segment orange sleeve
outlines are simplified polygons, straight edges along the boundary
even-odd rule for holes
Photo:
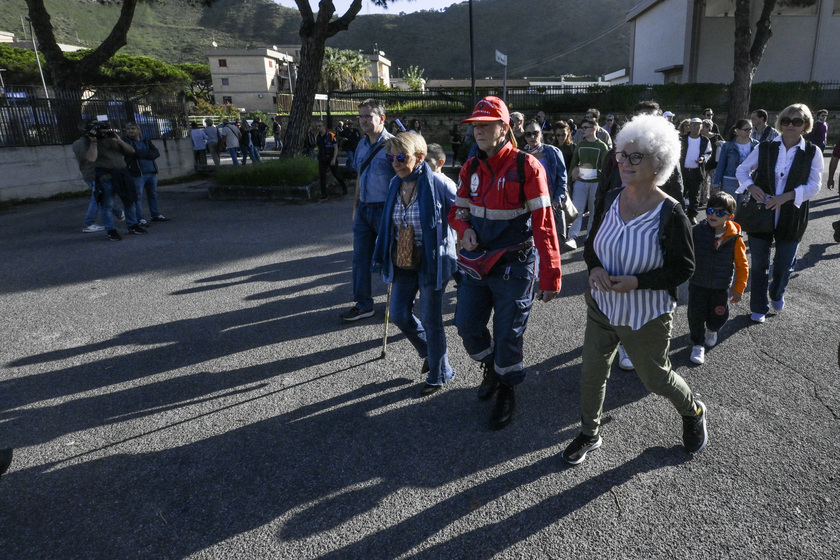
[[[749,266],[746,254],[746,247],[742,238],[738,237],[735,242],[734,252],[735,272],[735,277],[733,285],[733,291],[743,294],[747,285],[749,273]]]

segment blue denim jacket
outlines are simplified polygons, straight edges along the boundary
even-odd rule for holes
[[[735,177],[736,168],[744,161],[741,159],[736,140],[726,142],[722,147],[720,156],[712,184],[720,186],[724,177]],[[750,139],[750,152],[752,152],[760,142]]]
[[[358,179],[357,184],[359,189],[360,201],[367,203],[379,203],[384,202],[387,196],[391,179],[395,176],[393,166],[386,160],[386,151],[383,146]],[[361,165],[366,161],[371,151],[378,145],[383,143],[393,135],[384,130],[375,144],[371,144],[368,137],[364,136],[358,144],[355,154],[355,168],[360,169]]]
[[[426,174],[426,179],[418,177],[418,203],[420,216],[423,253],[419,273],[421,283],[433,285],[435,289],[441,289],[457,270],[456,233],[448,224],[448,214],[457,194],[452,184],[448,184],[434,174],[424,161],[421,173]],[[393,281],[393,268],[392,256],[393,236],[392,231],[393,209],[402,183],[396,175],[392,180],[384,208],[372,261],[371,271],[375,273],[380,272],[384,283],[388,284]],[[432,187],[422,188],[421,183]]]
[[[539,160],[547,172],[547,180],[550,196],[553,203],[558,202],[565,199],[567,195],[567,171],[563,155],[559,148],[544,143],[543,148],[544,159]]]

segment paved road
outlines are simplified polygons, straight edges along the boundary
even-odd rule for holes
[[[407,341],[392,330],[387,359],[380,360],[384,291],[379,287],[376,319],[347,327],[336,318],[350,301],[350,200],[300,205],[211,201],[195,186],[161,187],[161,209],[173,221],[152,226],[150,235],[109,244],[102,235],[80,233],[85,201],[79,199],[20,206],[0,213],[0,299],[3,312],[0,382],[0,445],[18,448],[12,470],[0,480],[0,554],[4,559],[265,558],[610,558],[832,558],[840,554],[840,391],[837,362],[840,246],[832,241],[830,224],[840,209],[835,195],[820,192],[790,288],[788,308],[762,325],[748,324],[746,297],[704,366],[690,366],[684,304],[676,313],[671,359],[708,406],[710,444],[694,458],[681,450],[681,420],[665,400],[647,394],[634,374],[615,369],[608,390],[603,446],[577,468],[566,467],[557,456],[578,430],[578,381],[583,333],[585,273],[580,250],[565,256],[563,294],[551,304],[536,303],[524,347],[530,376],[518,390],[515,422],[499,433],[486,428],[491,406],[474,398],[480,372],[465,354],[453,326],[446,329],[457,378],[431,399],[416,398],[424,377]],[[444,312],[451,325],[456,293],[449,288]]]

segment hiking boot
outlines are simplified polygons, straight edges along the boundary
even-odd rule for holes
[[[107,231],[107,236],[110,242],[111,241],[120,241],[123,239],[122,238],[115,228]]]
[[[504,428],[511,422],[513,413],[515,409],[515,403],[514,386],[506,383],[499,383],[497,398],[490,419],[490,428],[494,430],[499,430]]]
[[[483,379],[477,391],[477,395],[480,400],[487,400],[491,398],[498,388],[499,384],[499,379],[492,363],[482,363],[481,366],[483,370]]]
[[[687,452],[692,453],[699,452],[706,446],[708,435],[706,425],[706,407],[701,401],[695,400],[697,408],[697,413],[692,416],[683,416],[683,438],[684,446]]]
[[[567,447],[561,454],[561,458],[569,464],[576,465],[582,462],[585,458],[587,453],[598,448],[602,445],[602,439],[600,435],[590,436],[580,433]]]
[[[345,312],[340,314],[340,318],[346,321],[350,322],[373,316],[374,314],[374,310],[363,311],[357,307],[353,306],[349,310]]]

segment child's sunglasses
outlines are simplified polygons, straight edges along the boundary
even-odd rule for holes
[[[721,209],[716,209],[712,208],[708,207],[710,208],[706,208],[706,211],[707,215],[712,216],[710,215],[715,215],[722,218],[723,217],[729,214],[729,212],[725,210]]]

